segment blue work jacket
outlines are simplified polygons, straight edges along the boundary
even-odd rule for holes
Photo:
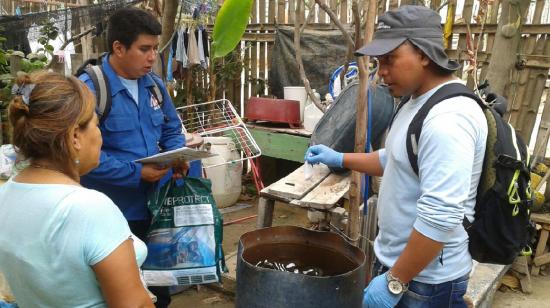
[[[157,184],[141,181],[141,174],[142,164],[133,161],[164,151],[176,149],[185,145],[185,139],[182,133],[182,125],[169,95],[160,78],[154,76],[163,96],[163,105],[159,106],[151,93],[154,82],[150,75],[146,75],[138,79],[139,93],[139,101],[137,105],[108,62],[109,56],[104,56],[102,65],[111,89],[112,104],[110,112],[100,125],[103,141],[99,166],[81,178],[81,184],[86,187],[100,191],[108,195],[121,210],[128,221],[150,219],[147,207],[147,199],[151,192],[157,188]],[[95,92],[92,81],[86,73],[79,77],[91,90]],[[159,182],[164,183],[171,176],[171,172]]]

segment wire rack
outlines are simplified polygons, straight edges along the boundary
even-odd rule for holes
[[[204,167],[208,168],[259,157],[261,154],[261,150],[253,138],[251,134],[229,100],[225,99],[212,101],[176,108],[182,122],[184,132],[189,133],[196,133],[203,137],[229,137],[235,145],[235,149],[239,151],[240,155],[240,159],[226,160],[222,162]]]

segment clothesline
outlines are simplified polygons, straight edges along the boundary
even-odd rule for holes
[[[218,3],[214,0],[180,0],[178,18],[175,24],[179,26],[184,22],[194,22],[199,23],[206,24],[209,16],[215,16],[219,7]],[[169,40],[165,44],[159,51],[161,54],[165,51],[168,46],[170,46],[176,34],[177,26],[173,31]]]

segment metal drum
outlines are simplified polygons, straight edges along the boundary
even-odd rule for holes
[[[249,308],[257,307],[274,308],[284,307],[317,308],[325,307],[330,308],[344,307],[348,308],[361,307],[365,280],[365,256],[362,250],[348,243],[339,235],[328,232],[313,231],[293,226],[279,226],[261,229],[246,233],[241,236],[238,249],[236,307]],[[271,268],[259,267],[266,264],[275,264]]]

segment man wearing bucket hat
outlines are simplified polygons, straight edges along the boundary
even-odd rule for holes
[[[460,81],[452,74],[460,67],[457,63],[448,59],[444,51],[440,16],[436,11],[420,6],[404,6],[381,15],[373,41],[357,51],[356,55],[367,55],[377,57],[379,64],[378,74],[388,86],[393,96],[411,96],[399,110],[388,133],[384,149],[371,153],[339,153],[323,145],[311,146],[306,153],[306,160],[312,164],[319,163],[356,170],[371,175],[383,176],[378,202],[378,220],[379,232],[374,244],[376,259],[372,275],[373,279],[365,290],[363,307],[466,307],[463,297],[466,291],[472,260],[468,250],[468,236],[462,225],[463,217],[473,219],[476,190],[482,169],[487,135],[487,126],[485,118],[477,103],[470,98],[459,96],[444,100],[431,109],[423,123],[421,137],[418,144],[418,176],[413,170],[407,155],[406,142],[408,127],[421,106],[443,85]]]

